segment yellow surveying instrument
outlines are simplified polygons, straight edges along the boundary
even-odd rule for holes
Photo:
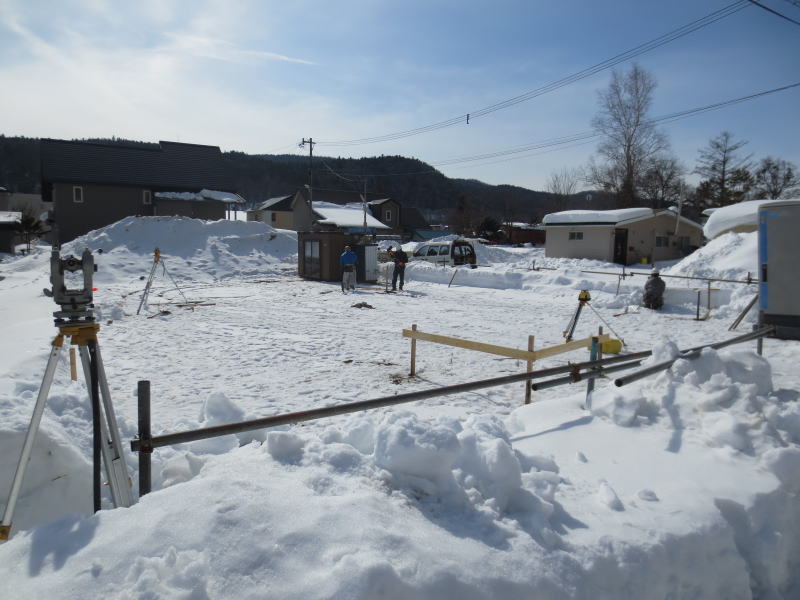
[[[609,353],[615,353],[620,351],[622,346],[625,345],[624,339],[619,336],[605,319],[590,305],[591,297],[588,290],[581,290],[578,297],[578,305],[567,326],[563,333],[566,341],[571,341],[581,313],[584,306],[588,306],[595,314],[609,329],[613,333],[617,336],[618,340],[609,340],[603,344],[603,351]]]
[[[59,333],[52,342],[52,347],[18,463],[0,527],[0,540],[7,540],[10,536],[13,513],[20,494],[25,472],[32,453],[35,436],[39,428],[49,391],[53,381],[58,359],[66,337],[70,339],[70,344],[78,346],[92,408],[93,422],[93,496],[95,513],[101,508],[101,459],[104,464],[114,506],[131,506],[133,502],[132,491],[122,448],[122,444],[97,339],[99,328],[94,315],[92,277],[96,269],[93,256],[87,248],[79,259],[71,255],[62,259],[58,248],[54,247],[50,256],[52,296],[61,309],[53,313]],[[68,289],[65,280],[65,274],[83,274],[82,288]]]

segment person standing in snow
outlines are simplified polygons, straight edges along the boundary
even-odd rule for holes
[[[665,282],[661,279],[657,270],[653,270],[647,280],[644,287],[643,302],[646,308],[657,310],[662,308],[663,304],[663,294],[665,290]]]
[[[344,250],[340,256],[340,264],[343,272],[342,281],[342,291],[345,292],[349,289],[355,291],[357,256],[349,245],[345,246]]]
[[[392,290],[396,292],[398,278],[399,276],[399,289],[403,291],[404,281],[404,273],[406,264],[408,261],[408,255],[402,248],[402,246],[398,246],[394,252],[390,246],[389,251],[389,255],[394,264],[392,280]]]

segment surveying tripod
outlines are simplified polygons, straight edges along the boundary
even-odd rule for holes
[[[99,327],[93,315],[92,274],[96,269],[91,252],[86,248],[80,261],[72,255],[63,260],[55,247],[51,255],[51,278],[53,298],[62,310],[54,312],[55,324],[59,331],[54,340],[23,446],[0,527],[0,540],[7,540],[10,535],[13,515],[44,410],[49,391],[53,381],[58,360],[65,338],[70,338],[70,344],[78,346],[92,407],[93,425],[93,500],[95,513],[101,508],[101,457],[104,464],[114,506],[132,506],[133,498],[119,432],[97,338]],[[64,279],[64,272],[83,271],[83,288],[67,289]]]
[[[591,298],[588,290],[581,290],[578,297],[578,305],[576,310],[563,333],[566,341],[571,341],[581,313],[584,306],[588,306],[595,314],[609,329],[613,333],[619,338],[623,345],[625,344],[624,339],[619,336],[610,325],[590,303]]]

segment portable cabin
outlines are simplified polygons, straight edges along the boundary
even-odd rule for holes
[[[760,207],[758,220],[759,300],[759,322],[763,325],[773,325],[776,330],[776,337],[787,339],[800,339],[800,279],[798,273],[797,261],[800,254],[800,238],[797,233],[800,226],[800,202],[796,201],[768,203]]]

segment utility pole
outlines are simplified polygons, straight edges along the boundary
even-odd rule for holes
[[[309,171],[308,169],[309,179],[308,187],[309,191],[309,207],[311,207],[312,197],[313,191],[313,166],[312,162],[313,158],[313,147],[315,143],[311,137],[307,139],[303,138],[302,139],[299,145],[302,149],[307,143],[309,147]]]

